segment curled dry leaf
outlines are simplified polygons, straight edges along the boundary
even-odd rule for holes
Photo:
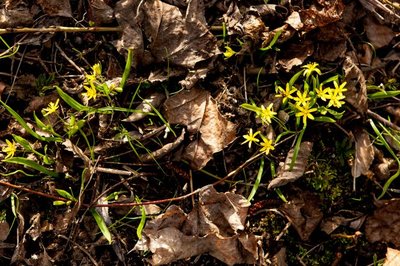
[[[365,78],[362,72],[355,64],[351,57],[346,57],[346,58],[343,64],[343,69],[345,73],[345,80],[347,83],[346,85],[347,91],[343,93],[346,97],[346,101],[354,107],[361,115],[365,114],[368,108],[367,97],[367,90]]]
[[[41,7],[46,14],[50,16],[72,17],[71,7],[70,2],[69,0],[37,0],[37,2]]]
[[[368,132],[364,129],[357,127],[352,132],[355,138],[355,156],[352,167],[351,172],[353,177],[356,178],[367,173],[373,161],[375,153],[374,148],[370,140]]]
[[[0,11],[0,27],[3,28],[12,28],[16,27],[27,26],[33,24],[33,18],[35,14],[32,14],[30,8],[27,6],[23,6],[19,5],[17,1],[13,1],[17,3],[15,6],[13,5],[6,8],[1,8]]]
[[[337,215],[330,217],[327,218],[322,221],[320,226],[321,230],[322,231],[329,235],[330,234],[334,231],[340,226],[347,226],[355,230],[359,230],[362,225],[363,225],[366,218],[366,217],[367,216],[362,213],[354,211],[349,211],[342,214],[340,211]],[[351,217],[346,217],[349,216]]]
[[[92,0],[90,1],[89,2],[89,10],[88,8],[89,14],[89,19],[94,22],[97,24],[95,25],[100,25],[106,23],[110,23],[113,21],[114,17],[114,12],[112,8],[103,0]]]
[[[189,134],[193,135],[198,134],[198,138],[191,142],[186,148],[184,152],[183,157],[190,162],[191,167],[195,169],[202,169],[212,157],[213,154],[220,151],[235,139],[236,131],[236,126],[227,120],[219,113],[217,105],[208,91],[195,88],[188,91],[183,91],[167,99],[165,103],[165,116],[170,124],[180,124],[186,126]]]
[[[388,45],[395,36],[395,34],[392,30],[392,29],[387,26],[380,24],[375,18],[370,16],[366,16],[364,20],[364,28],[366,32],[368,38],[375,49],[379,49],[380,48]]]
[[[394,244],[396,247],[400,247],[400,237],[399,239],[400,231],[400,199],[392,199],[394,200],[377,201],[378,208],[375,210],[373,215],[367,218],[365,228],[365,233],[368,241],[373,242],[382,241]]]
[[[302,30],[307,32],[316,28],[323,27],[333,22],[335,22],[341,19],[345,6],[342,1],[331,0],[327,0],[324,8],[320,9],[313,5],[308,9],[302,10],[301,14],[300,12],[301,21],[303,24]]]
[[[150,250],[153,254],[150,262],[154,265],[166,264],[177,260],[187,258],[205,253],[209,254],[229,265],[241,263],[255,263],[257,256],[257,244],[254,235],[244,234],[243,230],[249,204],[247,200],[242,196],[231,193],[219,193],[211,186],[207,186],[201,189],[199,196],[199,203],[189,214],[185,214],[178,206],[173,205],[168,208],[165,213],[148,222],[142,232],[142,239],[135,245],[135,250]]]
[[[313,144],[314,143],[306,141],[301,143],[297,158],[291,171],[289,166],[291,165],[294,152],[294,148],[290,150],[283,165],[278,170],[277,177],[271,181],[269,185],[268,184],[268,189],[270,189],[281,186],[285,185],[290,182],[293,182],[303,175],[305,171],[307,164],[308,158],[312,150]]]
[[[322,219],[323,218],[323,214],[319,207],[319,198],[309,193],[302,193],[289,202],[284,204],[280,209],[291,223],[302,240],[306,241],[317,227]]]
[[[118,44],[119,48],[132,48],[135,52],[135,60],[137,61],[144,56],[144,41],[142,37],[144,35],[150,43],[148,47],[152,57],[144,60],[150,63],[151,61],[160,62],[168,62],[173,65],[191,68],[195,67],[196,63],[210,58],[220,53],[217,46],[217,42],[215,36],[210,32],[205,24],[205,19],[201,17],[204,11],[199,0],[192,0],[188,6],[185,14],[183,14],[178,7],[165,3],[159,0],[140,1],[140,5],[136,1],[128,0],[118,1],[115,9],[115,13],[119,24],[124,28],[123,36],[121,40]],[[143,32],[139,26],[142,25]]]
[[[386,257],[383,266],[396,266],[400,265],[400,252],[399,250],[388,247],[387,250]]]
[[[142,103],[139,104],[135,109],[141,112],[136,113],[133,113],[126,118],[121,121],[125,122],[134,122],[138,121],[142,119],[148,115],[148,113],[152,112],[152,107],[157,109],[165,99],[165,94],[157,92],[155,92],[145,99],[143,99]]]

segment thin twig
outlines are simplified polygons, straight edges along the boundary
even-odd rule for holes
[[[391,128],[395,130],[400,131],[400,127],[396,125],[388,120],[384,118],[378,114],[368,109],[367,112],[368,115],[373,118],[377,120],[382,123],[382,124]]]
[[[74,61],[68,57],[58,44],[55,41],[55,45],[56,47],[59,51],[62,56],[76,69],[83,75],[85,75],[85,71],[83,69],[76,65]]]
[[[25,27],[27,28],[6,28],[0,29],[0,35],[4,34],[17,33],[44,33],[65,32],[121,32],[123,29],[120,27],[69,27],[59,26],[55,26],[53,27],[31,28]]]
[[[86,249],[74,241],[70,239],[63,235],[58,235],[59,238],[62,238],[70,242],[74,245],[85,254],[86,254],[89,259],[93,264],[93,265],[97,266],[99,265],[90,254]]]

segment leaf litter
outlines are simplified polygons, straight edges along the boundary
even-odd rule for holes
[[[397,164],[399,115],[396,111],[399,79],[398,26],[398,4],[382,0],[338,1],[319,0],[296,3],[289,1],[272,1],[262,4],[258,1],[147,1],[121,0],[65,1],[39,0],[35,1],[5,1],[0,10],[0,31],[6,32],[0,77],[0,99],[14,109],[21,119],[4,109],[0,109],[0,159],[16,152],[14,160],[1,162],[0,246],[3,264],[49,265],[56,264],[131,265],[159,264],[186,265],[192,264],[331,265],[360,263],[367,265],[385,259],[384,265],[396,265],[398,242]],[[296,149],[282,133],[293,126],[291,120],[281,119],[279,126],[261,126],[238,107],[242,103],[265,103],[274,97],[274,88],[288,82],[288,77],[312,61],[320,63],[321,79],[311,81],[315,85],[333,73],[346,84],[344,114],[336,114],[336,123],[322,123],[309,120],[305,137],[299,147],[296,161],[292,162]],[[269,162],[259,168],[259,146],[248,149],[240,145],[243,130],[257,125],[260,133],[280,139],[264,159]],[[101,80],[98,94],[89,98],[91,67],[100,62],[103,68],[96,78]],[[120,88],[126,55],[133,53],[131,72],[124,88]],[[383,201],[372,202],[386,181],[391,183]],[[54,113],[45,117],[41,111],[58,100],[60,105]],[[373,133],[367,119],[385,129],[382,138]],[[56,171],[58,176],[51,177],[37,165]],[[227,46],[234,52],[230,59],[223,56]],[[292,113],[274,109],[281,114],[289,118]],[[47,141],[57,133],[61,141]],[[57,190],[68,196],[61,201]],[[245,198],[255,191],[251,203]],[[139,197],[144,207],[137,207]]]

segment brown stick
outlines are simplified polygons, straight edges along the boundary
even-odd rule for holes
[[[123,29],[120,27],[70,27],[58,26],[53,26],[55,27],[32,28],[6,28],[0,29],[0,35],[4,34],[17,33],[38,33],[36,32],[44,33],[65,32],[121,32]]]

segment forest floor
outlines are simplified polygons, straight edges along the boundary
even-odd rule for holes
[[[234,265],[400,265],[400,158],[400,28],[400,6],[398,1],[380,0],[227,1],[213,0],[36,0],[6,0],[1,4],[0,21],[1,57],[0,75],[0,264],[5,265]]]

